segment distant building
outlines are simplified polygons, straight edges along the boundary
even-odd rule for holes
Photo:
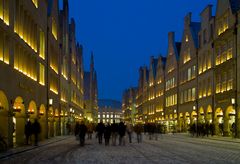
[[[85,102],[84,109],[84,114],[85,118],[89,120],[90,121],[97,122],[97,118],[98,104],[97,100],[98,98],[98,92],[97,79],[97,75],[96,71],[94,67],[94,62],[93,53],[91,56],[90,72],[84,72],[84,98]]]
[[[130,88],[125,90],[123,93],[122,102],[122,106],[123,118],[125,122],[128,122],[133,124],[135,123],[136,107],[136,97],[137,89],[135,86],[134,88]]]
[[[113,123],[113,120],[115,120],[116,123],[119,123],[122,118],[121,102],[115,100],[105,99],[100,99],[99,101],[98,99],[98,104],[99,108],[98,113],[98,122],[103,121],[103,123],[108,123],[106,122]]]

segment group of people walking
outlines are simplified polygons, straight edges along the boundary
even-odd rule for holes
[[[32,123],[29,118],[25,125],[25,130],[26,144],[28,145],[30,144],[29,140],[30,141],[32,135],[34,135],[34,145],[37,146],[38,146],[38,135],[39,135],[41,131],[41,127],[40,124],[36,118],[33,123]]]
[[[125,144],[125,137],[127,133],[128,137],[129,143],[132,143],[132,137],[134,130],[137,135],[137,139],[138,143],[140,143],[142,139],[141,134],[143,132],[143,128],[140,124],[133,127],[133,125],[129,124],[125,124],[125,123],[121,121],[121,122],[116,124],[114,120],[112,124],[109,123],[105,124],[101,121],[95,126],[92,124],[85,125],[83,121],[80,124],[76,122],[75,131],[75,135],[80,141],[80,145],[84,147],[85,139],[85,135],[88,134],[88,139],[92,139],[91,135],[92,135],[94,130],[96,133],[96,138],[98,139],[98,143],[101,144],[103,143],[103,139],[106,146],[110,145],[110,137],[111,139],[111,143],[114,147],[115,146],[117,145],[117,137],[118,139],[118,145],[126,145]]]

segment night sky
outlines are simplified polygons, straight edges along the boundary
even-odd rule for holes
[[[194,21],[199,21],[199,13],[209,4],[214,4],[214,16],[215,14],[216,0],[69,0],[70,12],[70,16],[74,17],[76,24],[77,40],[84,46],[84,66],[86,70],[89,70],[90,53],[93,51],[95,60],[95,66],[98,76],[98,84],[99,98],[108,98],[120,100],[121,102],[123,90],[129,87],[137,86],[138,80],[138,70],[141,65],[149,65],[149,60],[152,55],[157,57],[160,54],[166,55],[167,51],[167,47],[168,31],[175,31],[177,41],[181,40],[184,16],[189,12],[192,12]]]

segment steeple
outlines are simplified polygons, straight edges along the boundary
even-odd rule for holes
[[[90,66],[90,71],[92,75],[94,71],[94,56],[92,51],[91,53],[91,57]]]
[[[65,15],[67,18],[68,20],[69,9],[68,0],[63,0],[63,11]]]
[[[90,62],[91,66],[94,66],[94,56],[92,51],[91,53],[91,64]]]

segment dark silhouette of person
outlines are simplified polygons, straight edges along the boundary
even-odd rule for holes
[[[119,123],[118,133],[119,131],[119,145],[124,145],[125,144],[124,141],[125,143],[124,138],[126,130],[126,127],[122,121]]]
[[[90,139],[92,139],[93,129],[93,123],[89,123],[87,126],[87,129],[88,139],[92,140]]]
[[[67,135],[70,135],[71,133],[71,124],[69,122],[69,121],[66,123]]]
[[[79,136],[79,130],[80,126],[79,122],[76,122],[75,127],[75,135],[78,141],[80,139],[78,138]]]
[[[105,145],[108,146],[109,144],[109,142],[111,134],[111,127],[109,123],[108,123],[105,128],[104,133]]]
[[[40,124],[36,118],[34,122],[32,125],[32,130],[35,137],[35,146],[38,146],[38,136],[41,132],[41,128]]]
[[[26,144],[29,145],[29,140],[32,134],[32,124],[30,120],[28,119],[27,123],[25,125],[25,132],[26,140]]]
[[[81,121],[81,124],[79,126],[79,131],[80,145],[83,146],[85,145],[85,136],[87,131],[87,127],[84,123],[84,121]]]
[[[128,123],[126,127],[129,140],[129,143],[132,143],[132,138],[133,126],[132,125]]]
[[[137,141],[139,144],[142,140],[142,138],[143,126],[141,124],[137,124],[134,128],[134,130],[137,135]]]
[[[111,133],[112,137],[112,145],[115,146],[116,146],[116,140],[118,133],[118,124],[115,123],[115,120],[113,120],[113,123],[111,125],[111,131],[112,135]]]
[[[102,139],[105,128],[104,124],[103,123],[101,119],[100,124],[99,122],[96,128],[98,138],[99,144],[102,144]]]

